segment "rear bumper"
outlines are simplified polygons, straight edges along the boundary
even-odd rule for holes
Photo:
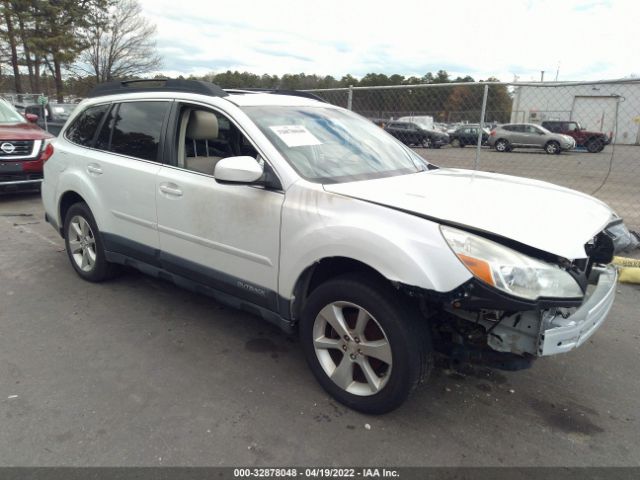
[[[583,304],[571,315],[566,318],[559,316],[552,319],[543,329],[540,335],[538,355],[543,356],[553,355],[566,352],[578,347],[588,340],[604,322],[614,302],[617,277],[616,267],[610,266],[594,269],[594,275],[598,276],[596,284],[592,291],[588,293]]]

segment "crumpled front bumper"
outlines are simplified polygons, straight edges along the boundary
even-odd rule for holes
[[[548,356],[566,352],[578,347],[590,338],[605,320],[614,302],[617,277],[617,271],[614,266],[610,265],[604,267],[594,267],[592,274],[598,276],[597,282],[592,290],[588,291],[583,304],[572,314],[566,318],[557,315],[544,326],[540,333],[538,352],[538,356]]]

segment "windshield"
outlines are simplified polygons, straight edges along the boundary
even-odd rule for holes
[[[0,124],[11,124],[26,123],[26,119],[15,110],[9,103],[4,100],[0,99]]]
[[[322,183],[335,183],[376,178],[420,172],[427,170],[427,162],[371,122],[349,111],[323,107],[261,107],[244,107],[244,110],[296,171],[307,180]]]
[[[73,111],[77,106],[76,104],[52,104],[51,106],[54,116],[64,119],[68,118]]]
[[[553,133],[544,127],[540,125],[537,125],[534,127],[542,131],[543,133],[547,134],[551,134]]]

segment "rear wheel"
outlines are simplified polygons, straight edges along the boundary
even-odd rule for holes
[[[433,143],[431,138],[430,137],[426,137],[422,140],[422,144],[424,148],[433,148]]]
[[[91,211],[86,203],[81,202],[73,205],[69,208],[64,221],[65,243],[67,254],[74,269],[79,276],[86,280],[93,282],[101,282],[114,276],[118,270],[118,265],[107,262],[101,236]]]
[[[549,141],[545,146],[544,148],[547,154],[559,154],[561,153],[561,149],[559,143],[555,141]]]
[[[495,146],[495,150],[499,152],[506,152],[510,150],[510,146],[508,141],[504,139],[500,139],[496,141]]]
[[[407,307],[407,301],[399,301],[397,294],[390,286],[381,281],[367,277],[348,275],[327,282],[312,292],[303,310],[300,326],[300,336],[307,361],[314,375],[325,390],[337,400],[355,410],[372,414],[386,413],[400,406],[412,390],[428,374],[432,362],[431,355],[432,350],[427,321],[415,309]]]
[[[597,153],[603,150],[604,146],[604,142],[602,140],[598,139],[592,139],[587,142],[586,147],[589,153]]]

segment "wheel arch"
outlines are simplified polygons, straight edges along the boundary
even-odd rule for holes
[[[105,217],[100,206],[99,197],[94,186],[80,175],[70,172],[67,176],[61,177],[56,191],[61,192],[57,197],[56,215],[58,216],[58,224],[61,230],[63,230],[64,220],[67,211],[74,203],[83,202],[87,204],[92,213],[100,229],[104,223]],[[63,237],[65,233],[61,231]]]
[[[298,277],[294,284],[293,291],[293,297],[290,305],[292,320],[298,319],[306,300],[315,289],[326,281],[339,277],[343,275],[356,273],[385,282],[398,288],[399,282],[392,281],[375,268],[362,261],[353,258],[342,256],[323,257],[305,268]]]
[[[71,206],[77,203],[82,202],[86,203],[86,200],[79,194],[73,190],[66,190],[60,197],[58,208],[58,214],[60,221],[59,226],[60,230],[60,234],[64,239],[64,230],[63,226],[66,215]]]

